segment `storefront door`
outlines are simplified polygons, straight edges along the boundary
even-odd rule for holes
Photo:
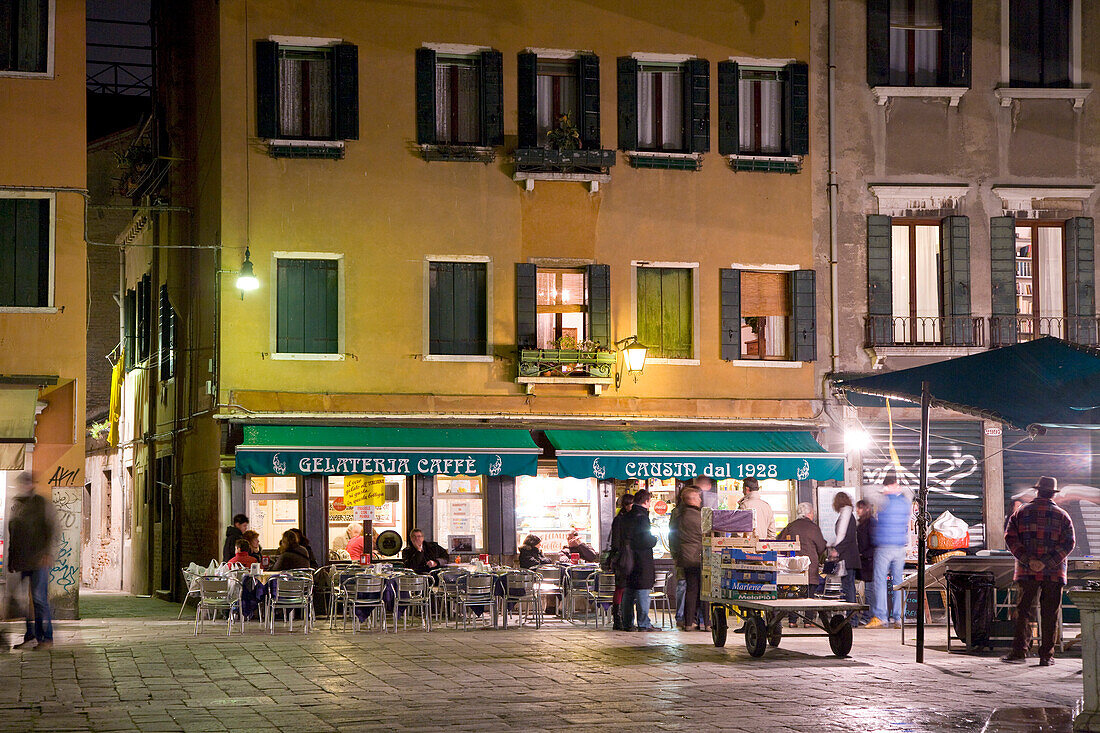
[[[539,475],[517,477],[515,491],[517,547],[529,533],[541,538],[541,551],[547,555],[555,554],[565,545],[567,536],[574,528],[578,531],[581,542],[588,544],[599,553],[601,548],[597,480],[591,479],[557,478],[556,467],[539,468]]]

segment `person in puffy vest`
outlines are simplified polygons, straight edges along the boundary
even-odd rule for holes
[[[902,580],[909,538],[909,522],[912,511],[913,493],[909,488],[898,484],[897,468],[891,466],[884,472],[881,489],[868,492],[869,498],[876,507],[876,520],[871,532],[874,546],[872,616],[865,628],[878,628],[890,625],[900,627],[903,611],[901,590],[895,590],[890,594],[892,603],[888,609],[888,589]],[[886,585],[889,576],[891,585]]]

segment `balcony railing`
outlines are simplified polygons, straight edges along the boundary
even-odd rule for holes
[[[603,149],[556,150],[541,148],[521,148],[514,151],[514,158],[517,171],[536,173],[572,173],[607,174],[609,168],[615,165],[616,151]]]
[[[868,316],[865,321],[865,344],[870,347],[899,346],[935,347],[946,346],[984,347],[984,318],[968,316],[928,317]]]
[[[1048,317],[1025,315],[1015,316],[994,316],[990,318],[991,344],[994,348],[1028,341],[1043,336],[1053,336],[1084,345],[1095,345],[1100,331],[1100,317]]]

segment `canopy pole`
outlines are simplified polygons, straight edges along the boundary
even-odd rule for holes
[[[929,424],[930,394],[929,381],[922,382],[919,480],[917,499],[918,503],[916,522],[917,542],[917,592],[916,663],[924,663],[926,589],[925,561],[927,534],[927,491],[929,444]]]

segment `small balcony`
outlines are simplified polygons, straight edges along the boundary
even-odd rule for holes
[[[535,180],[562,180],[588,183],[593,192],[597,190],[599,183],[610,181],[610,168],[616,163],[616,151],[604,149],[586,149],[558,150],[546,148],[521,148],[514,151],[515,172],[513,178],[517,181],[523,181],[527,190],[533,190]]]
[[[1052,336],[1083,345],[1096,345],[1100,324],[1100,317],[1047,317],[1027,315],[993,316],[990,320],[991,344],[994,348],[1020,343],[1044,336]]]
[[[525,384],[529,394],[535,384],[589,385],[597,396],[603,388],[613,383],[616,356],[612,352],[575,349],[521,349],[519,352],[517,384]]]
[[[937,348],[948,347],[981,348],[985,345],[984,317],[967,316],[930,317],[867,316],[865,322],[865,345],[870,348],[892,347],[907,348]]]

